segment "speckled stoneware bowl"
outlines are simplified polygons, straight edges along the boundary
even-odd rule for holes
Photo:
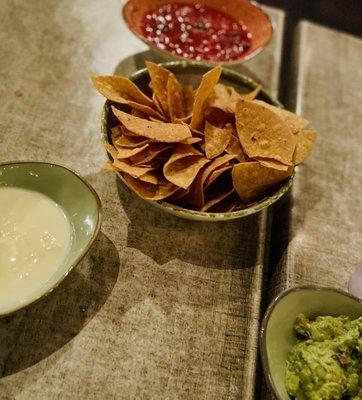
[[[270,206],[285,194],[292,185],[294,174],[289,178],[276,188],[274,193],[238,211],[222,213],[201,212],[184,208],[171,204],[166,201],[147,201],[153,205],[171,214],[184,218],[194,220],[214,222],[231,220],[241,218],[258,212]],[[197,87],[203,74],[209,70],[210,66],[197,63],[193,63],[182,61],[176,61],[172,62],[160,64],[175,73],[183,84],[191,84],[194,88]],[[228,69],[223,69],[220,81],[225,84],[233,86],[240,92],[248,92],[256,87],[257,83],[251,79]],[[119,122],[112,113],[111,106],[113,103],[107,100],[104,106],[102,116],[102,132],[104,140],[111,144],[111,128],[119,124]],[[147,69],[142,69],[131,76],[130,79],[136,83],[145,93],[150,94],[149,83],[149,77]],[[259,93],[258,98],[278,107],[283,108],[282,104],[271,96],[268,92],[263,89]],[[123,182],[128,186],[120,173],[119,175]]]
[[[172,0],[130,0],[123,6],[122,13],[125,22],[129,29],[141,40],[149,46],[152,50],[165,59],[187,60],[185,58],[176,55],[166,50],[161,49],[152,42],[146,39],[143,34],[142,27],[142,20],[144,15],[149,11],[157,8],[165,4],[174,3],[200,4],[208,6],[232,16],[238,21],[246,25],[249,31],[252,35],[252,42],[250,48],[236,60],[221,62],[213,62],[213,64],[228,65],[236,64],[251,59],[261,52],[270,42],[273,34],[273,24],[269,17],[256,2],[247,0]]]
[[[296,342],[296,338],[293,327],[297,314],[305,314],[308,318],[312,319],[318,316],[328,315],[335,316],[344,315],[349,316],[352,320],[362,316],[362,301],[357,298],[337,289],[325,287],[313,286],[300,286],[285,291],[276,297],[270,304],[263,318],[260,336],[260,347],[263,367],[265,376],[271,391],[278,400],[293,400],[288,394],[285,387],[285,369],[287,356],[291,348]]]
[[[65,259],[48,281],[36,290],[32,294],[5,308],[0,305],[0,318],[18,310],[40,299],[57,287],[74,267],[81,261],[92,245],[100,229],[102,217],[102,211],[100,199],[94,189],[76,173],[60,165],[40,162],[15,162],[11,163],[0,164],[0,187],[18,187],[39,192],[45,195],[60,205],[67,215],[71,224],[72,231],[71,246]]]

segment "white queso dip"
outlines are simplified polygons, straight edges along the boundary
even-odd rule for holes
[[[0,187],[0,311],[19,303],[23,303],[49,280],[64,260],[68,253],[71,241],[71,226],[67,216],[60,206],[46,196],[38,192],[15,187]]]

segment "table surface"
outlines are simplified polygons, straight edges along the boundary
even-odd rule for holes
[[[285,102],[308,117],[319,134],[317,146],[312,156],[299,168],[293,189],[274,209],[242,220],[212,225],[181,220],[164,214],[136,198],[114,176],[99,168],[105,159],[100,140],[100,111],[104,100],[92,89],[89,79],[90,74],[129,74],[143,66],[145,60],[158,58],[126,29],[120,17],[120,2],[114,0],[104,3],[94,0],[3,1],[0,6],[0,163],[12,160],[44,160],[62,164],[77,171],[92,184],[100,196],[104,209],[104,220],[101,233],[86,258],[52,294],[37,304],[0,321],[0,399],[260,399],[268,396],[263,386],[258,353],[258,336],[260,321],[268,299],[285,288],[303,283],[316,283],[346,288],[349,275],[358,264],[361,247],[361,150],[357,143],[360,125],[362,40],[305,21],[295,31],[295,47],[290,55],[292,74]],[[266,7],[276,26],[273,42],[257,58],[233,68],[260,82],[277,97],[280,84],[283,46],[284,12]]]

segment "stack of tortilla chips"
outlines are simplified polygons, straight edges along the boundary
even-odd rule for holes
[[[228,212],[240,209],[262,198],[274,190],[293,173],[293,167],[303,161],[311,151],[315,141],[315,132],[304,130],[309,123],[305,118],[257,99],[260,87],[247,94],[240,94],[232,87],[218,83],[222,69],[217,66],[202,77],[199,87],[195,90],[190,86],[183,86],[172,72],[156,64],[147,62],[152,98],[147,96],[129,79],[119,76],[92,76],[94,87],[112,103],[112,111],[120,123],[112,128],[111,142],[105,142],[104,146],[113,161],[107,164],[107,168],[121,173],[129,186],[142,198],[156,201],[165,199],[169,202],[190,209],[212,212]]]

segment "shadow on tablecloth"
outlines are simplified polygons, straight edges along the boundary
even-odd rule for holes
[[[139,249],[144,254],[150,257],[160,265],[164,264],[174,259],[178,259],[188,263],[205,267],[227,269],[237,269],[254,267],[256,263],[259,244],[259,218],[258,214],[234,221],[210,223],[186,220],[166,213],[141,199],[129,190],[120,179],[117,179],[118,192],[123,208],[129,219],[127,246]]]

